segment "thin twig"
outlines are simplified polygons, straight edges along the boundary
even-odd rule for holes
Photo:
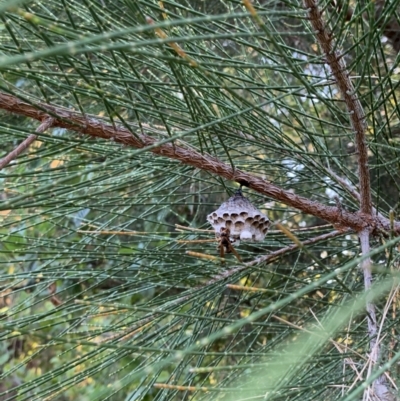
[[[39,137],[35,134],[31,134],[20,144],[12,151],[7,155],[4,158],[0,159],[0,170],[2,169],[21,154],[24,151]],[[46,117],[36,130],[37,133],[43,133],[53,125],[54,121],[53,117]]]
[[[298,249],[298,245],[294,244],[289,246],[259,257],[249,262],[244,263],[240,266],[236,266],[215,276],[204,284],[197,286],[194,290],[201,291],[207,288],[211,285],[226,279],[241,271],[245,270],[249,267],[263,263],[267,264],[272,262],[284,255]],[[303,246],[312,244],[345,234],[341,231],[336,230],[331,232],[312,238],[303,242]],[[157,313],[155,309],[152,313],[136,322],[134,326],[127,328],[126,332],[130,333],[132,329],[135,330],[152,321]],[[193,293],[193,289],[189,293],[164,304],[164,306],[176,306],[181,304],[192,297]],[[113,339],[122,335],[119,333],[111,337]],[[161,309],[159,313],[164,313]]]
[[[360,354],[355,350],[350,347],[346,344],[342,344],[330,338],[329,340],[341,354],[351,352],[356,356],[360,358],[365,359],[365,357]],[[308,333],[311,335],[316,335],[316,333],[312,331],[305,329],[302,327],[288,321],[276,315],[272,315],[272,317],[292,327],[296,328],[301,331]],[[352,368],[356,374],[359,380],[362,380],[362,378],[355,365],[355,364],[351,358],[345,358],[345,360]],[[311,309],[310,311],[313,315],[315,319],[318,323],[320,328],[323,329],[323,327],[318,319]]]
[[[125,127],[115,127],[94,116],[87,115],[83,116],[76,112],[63,108],[57,107],[42,103],[38,104],[39,109],[22,101],[15,96],[0,92],[0,108],[18,114],[39,120],[52,116],[56,118],[53,125],[95,137],[111,140],[129,146],[146,150],[157,155],[177,160],[184,164],[192,166],[230,180],[235,181],[271,198],[303,212],[320,218],[336,225],[352,229],[358,232],[365,228],[373,229],[377,228],[388,231],[390,230],[390,223],[389,219],[373,217],[362,212],[349,212],[344,210],[339,215],[337,207],[325,205],[298,195],[275,185],[255,175],[236,169],[214,157],[207,154],[202,154],[187,146],[179,139],[184,133],[176,136],[177,140],[175,144],[170,143],[174,138],[161,139],[139,133],[134,134]],[[400,222],[395,222],[394,226],[395,232],[400,233]]]
[[[326,26],[322,17],[322,13],[319,8],[316,0],[303,0],[309,15],[310,22],[320,45],[326,57],[326,61],[330,67],[338,87],[344,99],[355,135],[355,141],[358,160],[358,167],[360,194],[360,208],[361,212],[370,215],[372,211],[372,207],[369,170],[368,165],[368,151],[365,136],[367,126],[365,119],[365,115],[360,101],[351,80],[342,54],[334,50],[335,47],[332,38],[332,34]]]
[[[201,232],[210,233],[214,233],[214,230],[208,229],[203,229],[192,227],[185,226],[177,224],[175,224],[176,229],[178,229],[180,231],[188,231]]]
[[[378,339],[378,326],[375,309],[375,305],[367,299],[366,307],[367,315],[368,332],[370,343],[369,367],[367,377],[371,376],[372,368],[376,367],[381,355],[381,348]],[[372,283],[372,278],[371,259],[367,258],[362,261],[361,266],[364,276],[364,286],[366,291],[370,290]],[[368,230],[364,230],[359,233],[359,236],[362,255],[367,255],[370,251],[369,234]],[[384,376],[381,376],[374,382],[373,387],[374,393],[378,394],[387,392]],[[369,389],[367,388],[364,394],[364,397],[368,397]]]
[[[298,238],[297,236],[292,233],[290,229],[286,227],[279,223],[275,224],[281,231],[284,235],[285,235],[299,247],[299,249],[303,250],[320,268],[328,273],[329,273],[329,268],[316,257],[313,253],[308,250]],[[336,279],[337,283],[341,285],[345,291],[351,294],[352,290],[341,280],[337,277]]]
[[[316,0],[304,0],[312,27],[319,43],[326,57],[326,61],[331,69],[337,85],[345,102],[354,132],[358,163],[358,170],[360,195],[353,191],[349,191],[354,196],[359,198],[360,206],[360,212],[370,216],[373,212],[371,196],[370,179],[368,164],[368,152],[366,140],[366,127],[365,114],[360,101],[351,80],[342,54],[334,50],[332,34],[326,26]],[[380,358],[381,348],[377,337],[378,327],[375,309],[375,305],[367,299],[366,305],[369,339],[370,343],[369,368],[367,377],[371,376],[371,368],[375,368]],[[366,257],[361,264],[364,276],[364,283],[365,291],[369,291],[372,284],[371,259]],[[368,255],[370,251],[370,229],[365,228],[358,231],[362,255]],[[380,399],[389,392],[383,375],[375,380],[372,387],[375,395]],[[367,388],[364,393],[364,399],[369,397],[370,392]],[[340,184],[345,185],[344,181],[339,180]]]
[[[327,171],[336,182],[344,189],[356,200],[359,202],[361,201],[361,197],[359,192],[347,181],[342,177],[338,175],[333,171],[331,169],[327,169]],[[374,207],[372,207],[371,211],[374,216],[376,216],[381,219],[385,219],[385,217]]]
[[[383,17],[384,9],[386,7],[385,0],[377,0],[372,3],[375,9],[374,25],[376,24],[375,32],[379,31],[388,38],[392,46],[396,52],[400,52],[400,26],[396,17],[396,13],[391,13],[391,18]],[[336,1],[338,2],[331,1],[332,5],[337,9],[339,13],[342,13],[342,9],[346,6],[346,15],[342,15],[348,23],[353,19],[354,14],[354,10],[350,7],[349,2],[346,1],[347,5],[343,0]],[[363,12],[362,17],[364,18],[365,22],[369,23],[370,19],[370,12]]]
[[[298,244],[294,244],[270,253],[266,255],[261,256],[249,262],[246,262],[241,265],[225,271],[221,274],[217,275],[206,283],[205,286],[206,287],[219,281],[222,279],[225,279],[240,271],[244,270],[249,267],[263,263],[267,264],[272,262],[282,256],[295,250],[299,248]],[[303,247],[309,245],[345,234],[343,231],[335,230],[334,231],[312,238],[303,242],[302,243]]]
[[[124,235],[129,236],[146,235],[153,234],[149,232],[131,231],[122,231],[98,230],[94,231],[86,230],[78,230],[75,232],[80,233],[86,233],[96,235]]]

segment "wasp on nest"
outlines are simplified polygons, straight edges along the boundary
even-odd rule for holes
[[[258,242],[263,241],[270,225],[270,220],[247,199],[243,194],[240,188],[226,201],[216,210],[207,216],[207,220],[212,226],[214,230],[220,253],[220,257],[223,259],[226,253],[233,253],[238,260],[242,262],[241,258],[235,249],[232,244],[240,245],[240,241],[247,242]],[[207,256],[211,259],[216,259],[213,257],[193,252],[187,252],[194,256],[204,257]],[[200,240],[192,242],[204,242],[209,240]],[[176,226],[182,229],[186,227]],[[191,242],[189,241],[179,241],[182,242]]]

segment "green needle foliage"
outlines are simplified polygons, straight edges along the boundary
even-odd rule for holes
[[[279,222],[293,233],[289,237],[273,226],[263,242],[233,245],[245,263],[287,247],[281,255],[244,266],[228,253],[225,263],[188,254],[188,250],[218,257],[217,242],[189,242],[193,240],[216,238],[205,218],[238,189],[238,184],[181,161],[95,137],[57,127],[40,134],[28,148],[0,172],[0,400],[36,401],[243,400],[357,400],[364,384],[385,371],[395,391],[398,382],[399,328],[397,283],[399,259],[398,238],[389,232],[374,236],[371,242],[376,287],[365,295],[357,233],[344,230],[320,239],[335,229],[322,220],[244,187],[244,194],[273,222]],[[302,1],[256,0],[253,4],[257,14],[255,19],[241,1],[69,0],[11,1],[0,2],[0,92],[11,94],[42,111],[45,104],[78,112],[93,122],[127,128],[134,137],[145,134],[160,142],[210,155],[237,170],[245,171],[297,195],[351,212],[359,210],[357,153],[348,111],[318,44]],[[369,2],[322,0],[319,5],[365,111],[373,203],[378,214],[397,216],[399,206],[399,123],[398,0]],[[0,157],[4,157],[38,128],[40,121],[0,110]],[[375,300],[382,351],[378,367],[368,376],[369,339],[365,301]],[[293,234],[305,247],[294,248]],[[176,224],[201,231],[176,228]]]

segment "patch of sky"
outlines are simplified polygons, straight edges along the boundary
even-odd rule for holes
[[[80,210],[73,214],[73,221],[75,226],[78,227],[83,223],[85,218],[90,211],[90,208],[87,208]]]
[[[299,180],[297,173],[298,172],[303,170],[305,166],[303,164],[299,163],[295,160],[293,159],[287,158],[282,160],[282,164],[287,170],[286,174],[288,178],[289,178],[294,182],[298,182]]]

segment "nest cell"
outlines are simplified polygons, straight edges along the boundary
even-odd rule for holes
[[[239,189],[234,195],[221,205],[218,209],[207,216],[207,219],[214,229],[218,237],[222,228],[228,228],[230,231],[230,237],[235,240],[250,241],[263,241],[268,230],[270,223],[269,219],[254,206],[248,199],[243,196],[241,191]]]

